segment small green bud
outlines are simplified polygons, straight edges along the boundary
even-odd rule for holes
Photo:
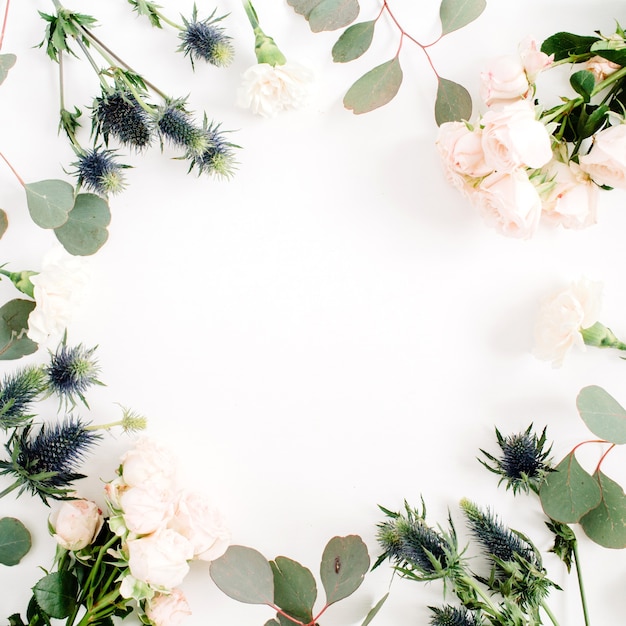
[[[626,349],[626,344],[620,341],[611,330],[599,322],[596,322],[595,324],[588,328],[580,330],[582,336],[585,344],[594,347],[606,347],[624,350]]]
[[[0,274],[7,276],[12,282],[18,290],[34,299],[34,286],[30,279],[34,275],[38,274],[38,272],[32,271],[10,272],[0,269]]]
[[[255,52],[258,63],[267,63],[273,67],[286,64],[286,58],[280,50],[272,37],[267,36],[261,29],[259,26],[254,29],[255,37]]]

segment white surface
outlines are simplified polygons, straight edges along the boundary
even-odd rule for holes
[[[167,53],[178,45],[172,31],[153,31],[123,2],[73,1],[68,7],[100,18],[98,33],[139,71],[173,95],[190,94],[190,106],[235,131],[240,171],[230,183],[186,175],[186,165],[154,149],[141,158],[130,156],[129,189],[113,200],[109,243],[90,260],[94,283],[69,332],[70,341],[97,345],[105,387],[90,394],[93,421],[107,421],[118,414],[117,401],[150,417],[149,434],[170,441],[178,450],[192,479],[213,494],[231,523],[234,542],[255,547],[270,558],[282,553],[317,571],[323,546],[333,535],[360,534],[376,558],[375,525],[381,519],[376,504],[399,510],[404,498],[416,505],[423,494],[432,522],[443,522],[449,507],[465,537],[456,504],[463,495],[496,509],[505,522],[533,536],[542,549],[551,545],[537,502],[524,508],[475,462],[479,447],[494,450],[493,426],[505,433],[546,424],[558,459],[588,435],[575,410],[575,396],[584,385],[599,384],[623,403],[624,364],[615,355],[600,351],[572,352],[559,370],[531,356],[533,322],[541,299],[583,275],[605,283],[602,321],[626,337],[626,294],[622,251],[626,220],[624,192],[604,193],[598,225],[580,232],[544,228],[529,242],[497,236],[444,180],[433,144],[435,81],[422,53],[407,41],[401,55],[405,81],[394,102],[366,116],[354,116],[340,105],[345,90],[362,73],[395,54],[397,33],[387,26],[376,35],[375,48],[357,62],[333,66],[329,53],[338,33],[314,34],[283,0],[256,0],[261,23],[290,59],[311,65],[318,76],[315,100],[307,110],[267,120],[233,107],[239,75],[254,62],[251,32],[238,0],[220,0],[217,13],[231,12],[225,24],[234,38],[236,59],[228,71],[198,65],[194,74],[183,56]],[[19,61],[1,88],[2,150],[27,181],[62,177],[73,157],[65,140],[57,135],[57,71],[36,45],[45,28],[35,10],[52,11],[50,1],[13,2],[3,52],[16,52]],[[517,42],[531,33],[540,40],[562,29],[587,35],[597,28],[611,33],[621,2],[492,1],[474,24],[449,36],[431,50],[439,72],[477,92],[479,65],[489,57],[515,52]],[[28,497],[2,500],[0,514],[22,517],[34,534],[35,547],[18,568],[0,568],[0,616],[25,610],[29,589],[52,560],[54,548],[45,527],[46,507]],[[579,535],[593,624],[617,624],[624,619],[625,554],[600,548]],[[29,220],[22,191],[7,168],[0,168],[1,200],[12,225],[0,243],[1,261],[13,269],[39,269],[42,254],[55,242]],[[262,624],[273,615],[268,608],[238,604],[216,590],[204,566],[196,566],[184,585],[194,612],[187,624]],[[426,624],[428,604],[440,603],[440,587],[397,580],[376,624]],[[385,565],[367,577],[358,592],[323,615],[324,626],[359,623],[369,607],[386,592],[391,570]],[[100,498],[101,480],[110,480],[129,439],[108,437],[85,468],[92,477],[81,485],[85,496]],[[564,626],[582,624],[575,582],[554,559],[546,559],[550,574],[566,591],[552,593],[550,604]],[[422,0],[416,10],[391,2],[408,31],[424,42],[437,38],[438,1]],[[71,62],[67,104],[89,104],[98,86],[84,63]],[[617,449],[605,466],[608,474],[625,484],[624,453]],[[192,2],[164,0],[160,3],[173,16],[190,13]],[[362,17],[376,15],[380,3],[363,1]],[[43,351],[18,364],[45,359]],[[1,373],[19,365],[3,362]],[[202,15],[214,8],[199,4]]]

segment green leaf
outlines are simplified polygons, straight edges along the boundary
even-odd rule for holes
[[[77,197],[73,208],[70,212],[66,223],[55,229],[55,236],[70,254],[84,256],[93,254],[102,247],[108,238],[107,227],[110,223],[111,216],[108,203],[98,195],[89,193],[79,193]]]
[[[598,470],[594,475],[599,482],[602,494],[601,503],[584,516],[580,521],[582,527],[586,534],[596,543],[604,547],[617,549],[626,548],[626,495],[622,487]]]
[[[355,114],[361,114],[369,112],[386,104],[393,99],[397,93],[402,82],[403,76],[399,59],[396,57],[370,70],[353,84],[345,95],[343,101],[344,106]]]
[[[352,23],[358,16],[360,8],[357,0],[321,0],[309,13],[307,18],[309,22],[310,27],[313,32],[332,31],[346,26]]]
[[[469,92],[461,85],[450,80],[438,77],[438,87],[435,105],[435,117],[437,125],[439,126],[446,122],[467,120],[471,117],[472,109],[472,101]]]
[[[8,228],[8,217],[5,211],[1,209],[0,210],[0,238],[4,235]]]
[[[477,19],[484,10],[486,6],[486,0],[442,0],[440,7],[440,18],[442,25],[442,36],[459,29]]]
[[[39,580],[33,588],[34,595],[38,605],[41,609],[51,617],[61,619],[68,617],[75,608],[77,595],[79,588],[77,579],[74,574],[68,571],[61,571],[52,573]]]
[[[308,20],[311,12],[314,8],[322,2],[322,0],[287,0],[287,4],[294,8],[295,12],[304,16]]]
[[[607,120],[607,115],[610,109],[607,105],[603,104],[596,107],[593,105],[587,105],[581,112],[581,116],[577,125],[578,138],[583,139],[591,136],[597,132],[600,128],[606,124]],[[583,112],[585,116],[583,120]]]
[[[335,44],[332,49],[332,53],[333,61],[339,63],[349,62],[361,56],[370,47],[373,37],[375,29],[376,21],[372,20],[351,25],[344,31]]]
[[[34,353],[38,348],[37,344],[27,337],[26,333],[28,329],[28,317],[35,307],[35,302],[30,300],[14,299],[4,304],[0,309],[0,360],[9,360],[18,359],[26,355]]]
[[[595,76],[591,71],[585,70],[580,70],[570,76],[570,83],[573,89],[584,98],[585,102],[589,102],[591,97],[592,92],[595,86]]]
[[[44,180],[25,185],[28,209],[33,220],[37,225],[43,228],[56,228],[65,223],[74,204],[74,188],[67,182],[60,180]]]
[[[288,558],[280,556],[270,563],[274,577],[274,604],[296,619],[309,623],[313,620],[313,608],[317,595],[316,583],[314,577],[310,571],[297,562]]]
[[[545,480],[540,489],[540,499],[544,511],[550,518],[563,523],[574,523],[579,521],[582,517],[601,502],[601,493],[597,481],[583,469],[573,453],[569,453],[557,466],[554,471],[548,473]]]
[[[210,576],[218,587],[228,596],[243,603],[256,604],[272,604],[274,599],[274,579],[271,565],[260,552],[248,547],[235,545],[231,545],[223,556],[211,562],[210,569]]]
[[[13,54],[0,54],[0,85],[7,78],[9,70],[15,65],[17,57]]]
[[[581,36],[566,32],[560,32],[551,36],[544,41],[541,46],[541,51],[549,55],[554,55],[554,61],[566,59],[571,56],[575,56],[589,54],[592,46],[595,42],[599,41],[599,37],[585,36]]]
[[[330,540],[323,552],[320,568],[321,579],[326,595],[327,604],[332,604],[352,594],[361,584],[369,568],[370,561],[366,545],[359,536],[350,535],[343,537],[335,537]]]
[[[368,626],[372,621],[378,613],[389,596],[389,592],[387,592],[376,604],[368,613],[366,617],[361,626]]]
[[[598,386],[589,386],[582,389],[578,395],[576,403],[581,417],[593,434],[600,438],[615,444],[626,444],[626,410],[609,394],[602,388]]]
[[[31,547],[31,537],[29,532],[23,524],[15,518],[5,517],[0,520],[0,563],[4,565],[11,566],[18,564],[25,554],[27,554]]]

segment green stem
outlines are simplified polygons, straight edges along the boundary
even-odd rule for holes
[[[259,29],[260,26],[257,14],[253,6],[249,0],[242,0],[242,3],[247,16],[253,29],[254,30]]]
[[[473,578],[465,574],[458,578],[467,586],[472,588],[481,599],[494,617],[500,616],[500,612],[497,606],[493,603],[491,599],[487,594],[476,582]]]
[[[0,492],[0,498],[5,497],[3,496],[7,495],[19,487],[22,483],[22,481],[18,479],[17,481],[12,484],[12,485]]]
[[[186,29],[183,26],[171,20],[158,10],[156,6],[151,4],[151,8],[158,17],[164,22],[176,29],[182,31]]]
[[[546,603],[542,600],[540,605],[554,626],[559,626],[559,623],[554,615]]]
[[[573,551],[574,563],[576,570],[577,577],[580,595],[583,613],[585,626],[590,626],[590,623],[586,598],[583,579],[579,559],[579,555],[577,542],[574,542],[573,547]]]

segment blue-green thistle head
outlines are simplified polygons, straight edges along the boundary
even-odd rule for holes
[[[208,126],[205,119],[204,127],[204,131],[207,141],[207,147],[202,153],[198,154],[192,152],[188,149],[184,157],[190,162],[189,171],[196,168],[199,175],[206,173],[221,178],[229,178],[233,175],[236,168],[236,162],[234,156],[234,149],[239,147],[225,139],[224,133],[219,129],[219,125],[209,124]]]
[[[230,64],[234,56],[234,49],[230,38],[218,23],[227,16],[215,17],[215,10],[206,20],[197,21],[197,10],[194,4],[192,19],[188,21],[183,16],[184,28],[179,35],[182,42],[179,47],[179,51],[183,51],[185,55],[189,57],[193,66],[195,60],[202,60],[218,67],[225,67]]]
[[[88,349],[81,345],[69,347],[64,339],[54,353],[50,353],[50,362],[44,369],[48,394],[58,396],[61,402],[73,407],[79,400],[88,407],[85,397],[86,391],[93,385],[99,385],[103,384],[97,378],[100,371],[98,363],[94,356],[96,347]]]
[[[70,416],[62,422],[51,425],[42,425],[38,433],[33,438],[30,426],[23,428],[19,434],[11,439],[6,447],[11,455],[11,461],[0,461],[0,474],[13,474],[20,482],[20,493],[26,490],[41,497],[45,503],[49,497],[58,499],[69,495],[72,482],[85,476],[77,471],[87,453],[101,436],[89,430],[81,421]]]
[[[5,375],[0,385],[0,428],[5,430],[16,427],[30,420],[32,416],[29,414],[31,403],[45,390],[45,376],[41,367],[31,366],[19,370],[13,373]]]
[[[430,622],[430,626],[479,626],[483,623],[475,614],[463,607],[456,607],[449,605],[445,605],[442,607],[428,607],[432,613]]]
[[[105,150],[98,147],[83,152],[78,155],[78,160],[72,164],[76,169],[74,173],[78,179],[78,185],[103,196],[120,192],[125,188],[123,170],[130,166],[118,163],[115,159],[115,152],[111,150]]]
[[[159,109],[156,120],[156,127],[162,142],[165,139],[175,146],[185,148],[189,154],[202,155],[209,146],[209,137],[205,129],[194,124],[190,113],[185,110],[183,101],[172,101]]]
[[[547,473],[551,471],[551,462],[549,458],[552,446],[546,447],[546,429],[544,428],[540,436],[533,432],[532,423],[524,432],[505,437],[496,429],[497,441],[502,453],[498,458],[482,450],[481,451],[489,461],[479,460],[485,467],[500,476],[500,482],[505,482],[507,489],[511,488],[515,494],[519,491],[537,491]]]
[[[152,129],[150,117],[131,92],[118,89],[110,93],[103,93],[101,97],[96,98],[92,110],[92,130],[95,137],[102,136],[106,145],[111,135],[122,144],[140,150],[149,146],[152,138]]]

